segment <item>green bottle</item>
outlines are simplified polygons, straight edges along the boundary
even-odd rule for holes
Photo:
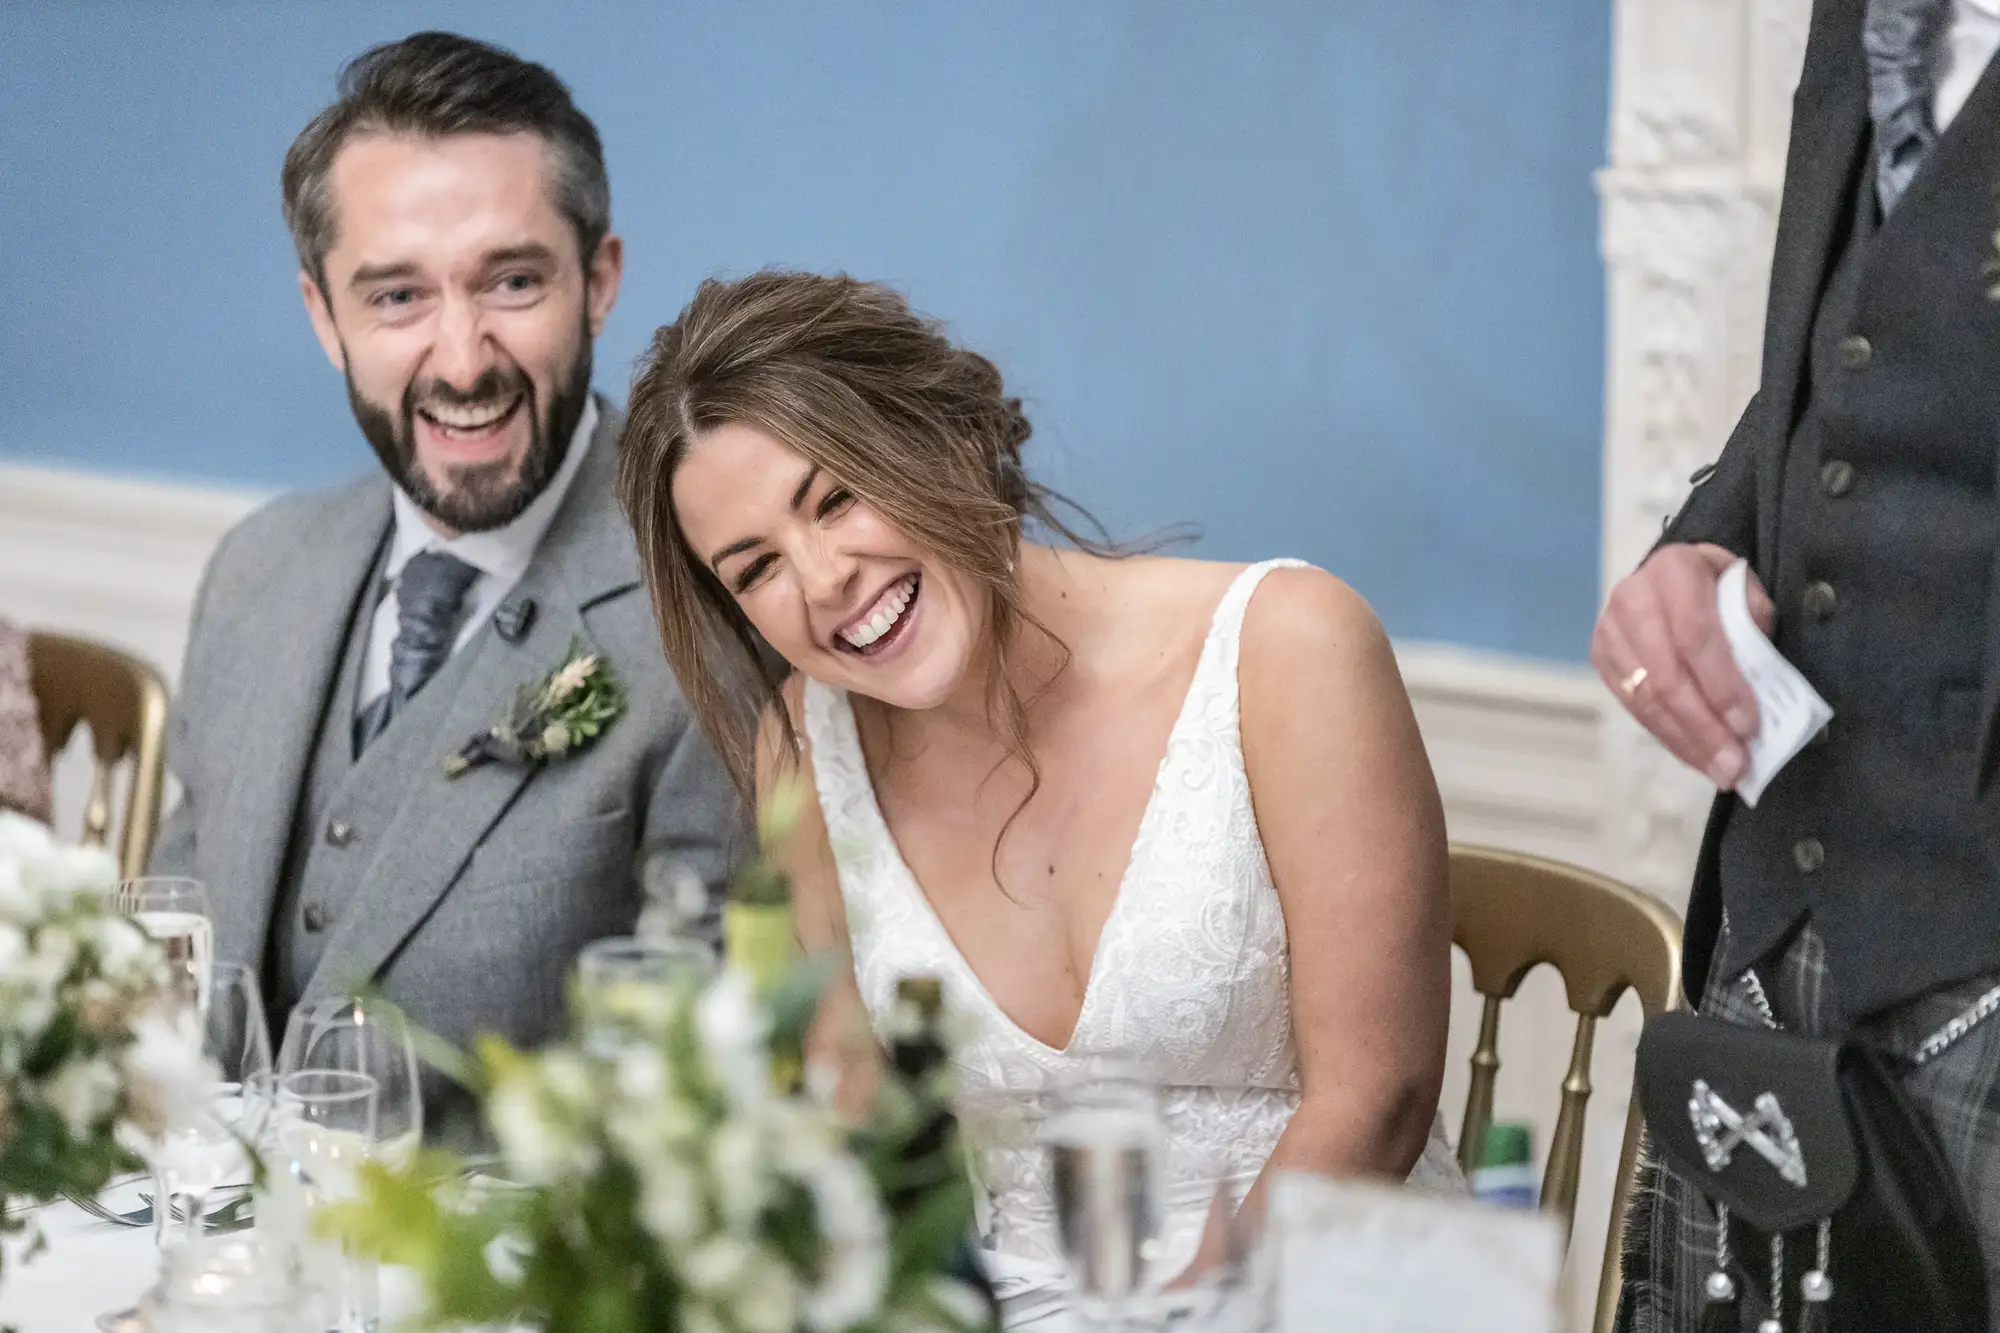
[[[1532,1164],[1532,1139],[1530,1126],[1520,1122],[1493,1122],[1486,1126],[1477,1167],[1472,1174],[1471,1186],[1476,1198],[1498,1206],[1531,1209],[1537,1205],[1538,1184]]]

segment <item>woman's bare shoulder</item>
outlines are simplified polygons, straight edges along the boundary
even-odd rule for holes
[[[1313,567],[1285,567],[1269,572],[1246,608],[1239,649],[1239,679],[1246,699],[1269,695],[1294,700],[1332,688],[1353,702],[1401,700],[1404,691],[1389,638],[1371,606],[1359,593],[1335,575]]]
[[[1243,634],[1246,652],[1265,647],[1319,651],[1381,634],[1379,623],[1367,601],[1341,579],[1315,566],[1275,567],[1263,577],[1246,610]],[[1131,578],[1139,601],[1200,636],[1223,599],[1250,564],[1180,558],[1148,557],[1132,562]]]

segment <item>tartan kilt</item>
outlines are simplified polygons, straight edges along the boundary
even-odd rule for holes
[[[1623,1333],[1694,1333],[1701,1315],[1703,1283],[1714,1266],[1717,1225],[1713,1207],[1689,1182],[1662,1162],[1647,1144],[1623,1237],[1624,1275],[1615,1327]],[[1949,1049],[1905,1077],[1902,1086],[1932,1126],[1973,1217],[1985,1263],[1991,1311],[2000,1312],[2000,1017],[1980,1024]],[[1787,1031],[1814,1037],[1834,1035],[1841,1021],[1821,939],[1808,922],[1792,938],[1779,957],[1756,968],[1779,1024]],[[1861,1024],[1859,1029],[1900,1051],[1910,1051],[1995,984],[1992,976],[1944,988]],[[1741,973],[1726,977],[1712,970],[1698,1009],[1703,1015],[1746,1026],[1764,1026]],[[1741,1255],[1731,1253],[1743,1333],[1754,1333],[1759,1321],[1770,1316],[1768,1265],[1756,1256],[1747,1272]]]

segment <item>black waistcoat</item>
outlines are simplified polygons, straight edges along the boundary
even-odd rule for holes
[[[1943,984],[2000,969],[2000,879],[1991,832],[1979,806],[1986,729],[1982,699],[1996,530],[1996,445],[2000,443],[2000,308],[1988,295],[1982,264],[1994,253],[2000,163],[1981,162],[1948,132],[1896,211],[1878,226],[1868,170],[1849,215],[1843,252],[1823,289],[1811,336],[1807,399],[1785,457],[1776,549],[1777,644],[1836,710],[1827,732],[1778,775],[1755,810],[1736,806],[1721,840],[1719,872],[1731,937],[1720,965],[1733,972],[1769,952],[1807,914],[1825,939],[1836,999],[1856,1019]],[[1993,115],[1994,91],[1985,87],[1964,114]]]

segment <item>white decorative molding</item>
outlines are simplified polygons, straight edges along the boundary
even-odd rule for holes
[[[1606,434],[1604,447],[1603,580],[1606,590],[1640,561],[1686,497],[1694,469],[1714,459],[1757,383],[1764,307],[1791,110],[1810,18],[1810,0],[1616,0],[1610,162],[1598,177],[1607,286]],[[1603,733],[1603,864],[1621,877],[1683,905],[1712,787],[1670,759],[1617,709],[1608,709]]]
[[[90,636],[118,644],[154,663],[171,683],[178,674],[194,595],[207,559],[225,532],[266,498],[263,494],[0,463],[0,614],[23,624]],[[1596,740],[1602,689],[1587,669],[1445,645],[1404,644],[1397,653],[1437,771],[1454,837],[1503,844],[1571,860],[1592,861],[1602,813],[1596,778]]]
[[[178,674],[194,592],[207,559],[222,535],[266,497],[252,492],[149,481],[0,462],[0,615],[27,625],[85,635],[116,644],[154,663],[171,682]]]

